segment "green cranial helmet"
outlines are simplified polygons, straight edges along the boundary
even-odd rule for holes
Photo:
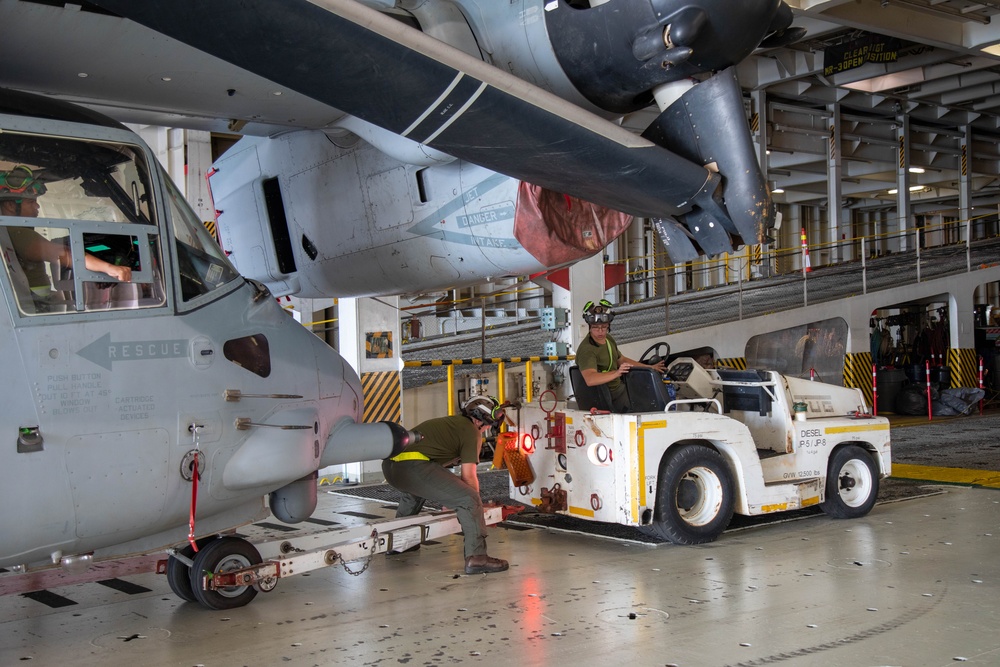
[[[583,311],[583,318],[588,325],[601,324],[605,323],[610,325],[614,318],[615,314],[611,303],[605,299],[602,299],[598,302],[588,301],[585,305]]]
[[[493,427],[497,427],[505,418],[505,412],[503,408],[496,398],[489,396],[477,396],[470,399],[463,404],[461,408],[463,414],[468,417],[477,419]]]
[[[18,165],[7,171],[0,171],[0,200],[10,200],[35,199],[45,193],[47,187],[39,179],[30,168],[24,165]]]

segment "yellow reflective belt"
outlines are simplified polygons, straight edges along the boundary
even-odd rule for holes
[[[430,461],[429,457],[420,452],[410,452],[405,451],[389,459],[396,462],[400,461],[417,460]]]

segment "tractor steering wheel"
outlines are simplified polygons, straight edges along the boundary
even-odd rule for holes
[[[639,362],[648,365],[654,365],[662,361],[666,361],[670,353],[670,347],[668,343],[662,341],[654,344],[647,349],[640,358]]]

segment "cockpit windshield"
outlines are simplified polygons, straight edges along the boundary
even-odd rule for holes
[[[189,301],[201,295],[206,294],[240,277],[238,273],[228,260],[219,244],[207,230],[203,222],[199,220],[170,179],[164,174],[164,181],[167,185],[168,196],[176,240],[179,268],[181,295],[184,301]]]

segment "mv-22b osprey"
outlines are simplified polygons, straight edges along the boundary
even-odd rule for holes
[[[242,88],[219,87],[218,80],[242,72],[312,104],[311,142],[272,129],[272,138],[242,148],[212,179],[224,238],[236,267],[276,288],[304,296],[414,291],[505,273],[521,274],[524,264],[504,263],[504,249],[482,241],[506,215],[520,183],[655,220],[675,259],[724,252],[740,242],[762,242],[774,212],[754,158],[733,65],[760,45],[789,39],[791,12],[780,0],[563,2],[282,0],[145,3],[100,0],[67,6],[0,0],[0,20],[21,27],[0,43],[0,56],[20,66],[0,72],[0,82],[111,107],[167,111],[224,118],[228,99],[246,106]],[[5,92],[0,128],[0,166],[13,202],[0,217],[3,251],[0,357],[6,369],[0,425],[13,442],[0,452],[0,568],[81,562],[183,546],[188,535],[194,470],[200,471],[196,537],[210,536],[261,516],[266,493],[272,513],[288,523],[302,520],[314,509],[316,470],[331,464],[386,457],[410,437],[400,426],[361,424],[362,396],[358,378],[339,356],[283,314],[262,284],[240,277],[134,134],[91,113]],[[170,106],[181,87],[165,86],[172,48],[201,55],[204,67],[178,72],[198,94]],[[435,268],[434,243],[452,260],[475,247],[493,264],[481,271],[451,274]],[[661,110],[640,137],[609,121],[653,103]],[[190,546],[168,571],[175,592],[191,600]],[[95,58],[103,75],[69,80],[46,66]],[[344,130],[365,139],[365,154],[338,146]],[[87,36],[120,36],[83,49],[74,41]],[[451,247],[463,219],[473,242]],[[400,174],[406,178],[409,203],[394,197]],[[212,571],[216,564],[199,555],[191,571]],[[544,213],[535,219],[545,246],[548,221]],[[406,162],[421,152],[437,167]],[[140,76],[131,86],[113,78],[119,74]],[[17,48],[24,34],[33,34],[32,48]],[[214,560],[233,555],[206,548]],[[273,102],[253,100],[266,114]],[[290,130],[295,121],[270,119]],[[410,233],[412,220],[429,225]],[[46,58],[23,58],[40,48]]]

